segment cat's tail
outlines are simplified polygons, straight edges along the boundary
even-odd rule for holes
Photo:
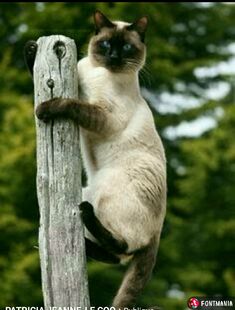
[[[151,243],[150,245],[143,249],[135,253],[132,261],[125,275],[121,285],[115,297],[113,302],[113,306],[118,310],[129,309],[134,307],[136,300],[139,296],[150,277],[156,260],[157,249],[156,244]]]

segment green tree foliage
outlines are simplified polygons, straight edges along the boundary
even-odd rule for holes
[[[146,288],[138,303],[143,306],[159,305],[168,310],[185,309],[187,297],[195,294],[206,295],[218,294],[235,296],[235,248],[234,244],[235,218],[234,214],[235,196],[234,186],[235,182],[235,135],[234,80],[220,73],[206,76],[196,74],[196,68],[212,66],[231,57],[231,52],[226,47],[234,41],[235,33],[234,23],[235,15],[235,6],[218,3],[204,5],[199,3],[88,3],[70,3],[4,3],[0,4],[0,152],[0,205],[1,209],[0,226],[0,308],[7,306],[25,306],[42,305],[39,262],[37,245],[38,223],[39,218],[35,184],[36,169],[35,160],[35,139],[33,105],[33,85],[24,65],[22,53],[23,47],[27,40],[50,34],[62,34],[74,38],[78,44],[79,58],[84,56],[89,38],[93,32],[92,15],[95,9],[99,9],[115,20],[123,20],[132,21],[143,14],[149,15],[149,26],[147,38],[148,54],[146,66],[139,77],[147,98],[152,105],[157,127],[162,136],[166,150],[168,162],[168,210],[157,263],[152,280]],[[125,268],[93,262],[89,262],[89,273],[92,305],[108,305],[121,281]],[[170,136],[166,134],[166,128],[199,119],[203,116],[210,116],[218,125],[197,137]],[[158,99],[166,92],[186,96],[193,96],[201,103],[191,107],[184,98],[175,111],[170,110],[171,102],[163,104],[164,112],[160,107]],[[212,101],[208,100],[206,90],[216,85],[221,81],[227,81],[231,86],[230,93],[224,98]]]

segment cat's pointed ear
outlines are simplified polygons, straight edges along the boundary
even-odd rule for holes
[[[96,10],[94,14],[94,19],[96,34],[103,28],[105,27],[112,28],[116,26],[102,13],[98,10]]]
[[[143,43],[144,41],[145,35],[146,29],[147,31],[148,20],[147,16],[144,16],[140,18],[133,23],[129,26],[127,28],[128,30],[137,31],[140,36]]]

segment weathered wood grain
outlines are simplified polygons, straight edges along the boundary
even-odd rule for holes
[[[39,245],[44,302],[46,310],[53,306],[60,307],[69,306],[84,309],[89,306],[89,300],[83,226],[80,218],[78,206],[81,200],[81,161],[79,143],[79,128],[74,122],[67,120],[56,120],[45,123],[36,118],[37,146],[37,191],[40,213]],[[38,48],[34,66],[35,107],[42,102],[55,97],[78,98],[78,91],[76,46],[73,40],[60,35],[41,37],[37,42]]]

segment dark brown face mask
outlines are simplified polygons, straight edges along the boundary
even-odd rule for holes
[[[143,17],[139,19],[132,24],[128,24],[120,29],[116,24],[112,22],[100,12],[96,11],[94,15],[95,29],[96,34],[91,41],[91,51],[94,58],[99,64],[113,71],[136,70],[142,63],[145,56],[145,51],[144,38],[147,25],[147,18]]]

